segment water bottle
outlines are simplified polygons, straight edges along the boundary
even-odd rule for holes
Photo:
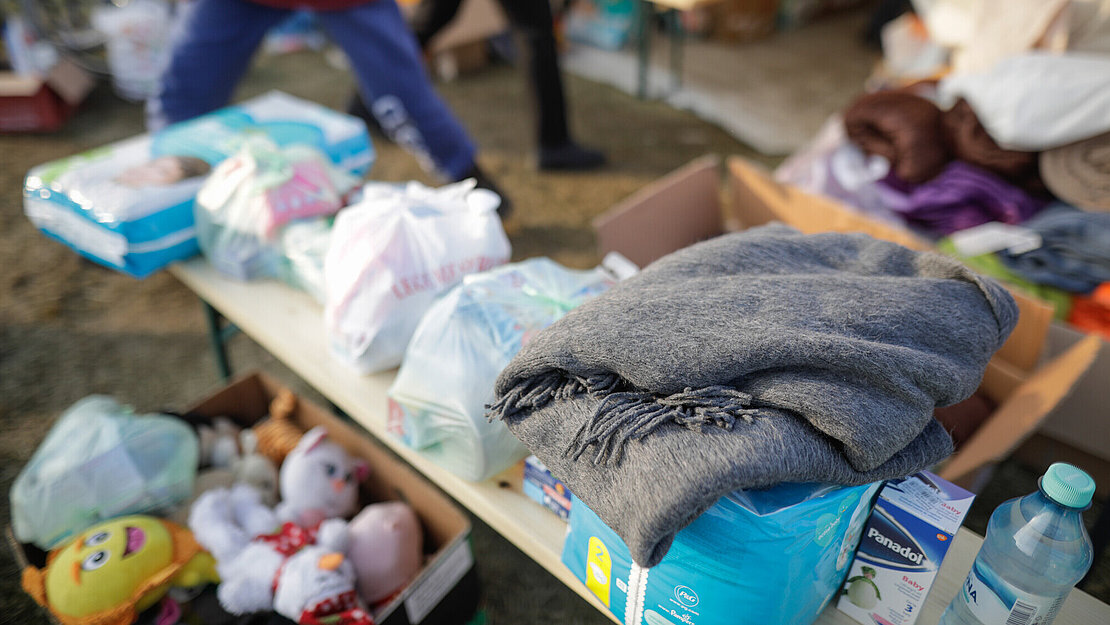
[[[1050,625],[1072,587],[1086,574],[1092,562],[1092,543],[1082,522],[1081,513],[1089,507],[1095,487],[1094,481],[1088,474],[1069,464],[1055,462],[1040,479],[1038,492],[1005,502],[992,513],[984,541],[961,591],[948,606],[940,620],[940,625]]]

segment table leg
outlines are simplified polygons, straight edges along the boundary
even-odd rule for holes
[[[231,375],[231,369],[226,349],[226,341],[230,334],[225,333],[225,329],[234,331],[234,326],[222,327],[222,321],[226,321],[220,313],[206,301],[201,298],[201,303],[203,308],[208,327],[210,342],[216,361],[218,372],[224,382],[230,381]]]
[[[671,55],[671,67],[673,78],[673,87],[674,91],[678,91],[682,85],[683,55],[684,54],[685,34],[681,19],[681,13],[676,9],[668,9],[667,17],[669,28],[671,35],[670,51]]]
[[[648,69],[650,53],[651,23],[654,12],[652,3],[647,0],[640,0],[638,4],[637,22],[638,34],[638,65],[637,88],[637,97],[644,100],[647,96]]]

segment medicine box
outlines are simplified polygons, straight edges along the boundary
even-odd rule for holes
[[[565,521],[569,518],[571,507],[571,494],[563,482],[553,476],[549,470],[534,455],[530,455],[523,462],[523,478],[522,489],[525,495],[549,509]]]
[[[916,620],[953,538],[963,521],[975,495],[928,472],[923,471],[911,476],[885,483],[865,528],[846,582],[838,601],[838,609],[865,625],[912,625]]]

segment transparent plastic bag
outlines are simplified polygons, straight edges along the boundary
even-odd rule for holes
[[[195,213],[198,243],[205,256],[221,272],[243,280],[278,276],[280,269],[281,251],[278,239],[283,227],[292,221],[333,214],[344,205],[344,197],[358,182],[357,177],[335,167],[322,152],[306,145],[296,144],[280,148],[270,140],[260,137],[251,137],[238,152],[218,165],[197,194]]]
[[[496,211],[501,199],[491,191],[475,188],[473,179],[435,189],[413,182],[403,185],[370,182],[363,187],[363,199],[338,214],[325,262],[325,322],[331,351],[340,359],[364,374],[397,366],[420,319],[438,295],[457,284],[464,276],[503,264],[510,258],[510,246]]]
[[[527,455],[527,450],[500,421],[488,422],[484,406],[493,400],[495,378],[530,337],[594,295],[605,291],[616,281],[603,270],[576,271],[564,268],[548,258],[536,258],[466,277],[461,284],[435,302],[418,325],[390,391],[391,430],[409,445],[462,478],[479,481],[493,476]]]
[[[197,469],[198,441],[193,429],[181,419],[165,415],[136,415],[110,397],[93,395],[80,400],[61,416],[14,482],[10,495],[13,528],[17,538],[48,550],[100,521],[129,514],[157,514],[185,501],[191,496]]]
[[[283,258],[279,268],[279,279],[292,286],[308,293],[322,305],[325,303],[325,289],[324,264],[334,225],[334,219],[330,217],[296,221],[289,224],[282,232],[279,245]]]

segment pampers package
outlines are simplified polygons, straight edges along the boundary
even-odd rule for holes
[[[883,488],[865,530],[837,607],[864,625],[911,625],[915,622],[945,555],[974,498],[973,494],[930,473],[923,471],[908,477],[890,481]]]
[[[361,175],[373,162],[373,152],[363,120],[278,92],[271,92],[231,107],[168,127],[154,134],[145,134],[32,168],[24,182],[24,210],[30,220],[44,233],[93,260],[136,277],[144,277],[173,261],[198,253],[193,208],[194,198],[212,168],[238,150],[249,136],[264,134],[279,145],[304,144],[318,149],[341,168]]]
[[[802,625],[812,623],[842,584],[880,483],[849,487],[813,484],[784,484],[765,490],[737,491],[725,497],[677,534],[670,550],[659,564],[647,570],[635,565],[624,542],[581,501],[573,498],[569,526],[561,560],[619,620],[627,625],[742,625],[751,624]]]

